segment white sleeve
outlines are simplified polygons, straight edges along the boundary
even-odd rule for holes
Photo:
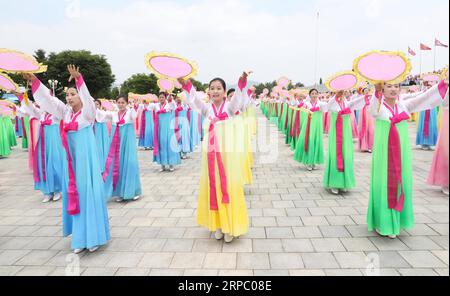
[[[82,110],[83,110],[82,115],[86,120],[93,123],[95,121],[96,115],[96,108],[94,100],[91,96],[84,80],[82,76],[76,81],[76,83],[79,95],[83,105]]]
[[[67,109],[66,105],[61,101],[57,98],[52,96],[49,89],[42,83],[38,80],[34,80],[32,87],[34,100],[38,103],[42,110],[50,114],[59,119],[63,119]]]
[[[439,84],[434,86],[424,93],[408,100],[404,101],[404,105],[410,113],[419,112],[425,110],[434,108],[440,105],[448,105],[448,87],[445,89],[447,94],[442,94],[442,90],[444,89],[443,81]]]
[[[136,120],[138,116],[138,111],[135,110],[133,106],[131,109],[130,107],[130,115],[132,120]]]
[[[198,98],[196,90],[193,84],[190,91],[187,95],[187,102],[188,104],[192,109],[206,117],[210,116],[209,115],[209,109],[207,104],[200,99]]]
[[[363,96],[357,96],[353,97],[351,101],[349,103],[348,101],[348,106],[352,111],[356,110],[360,110],[364,108],[365,106],[365,95],[361,95]]]
[[[38,119],[40,119],[42,115],[44,112],[36,107],[33,103],[30,102],[28,105],[24,105],[24,108],[29,115]]]

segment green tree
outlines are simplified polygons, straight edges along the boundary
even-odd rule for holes
[[[74,86],[69,84],[68,80],[69,76],[67,69],[67,64],[73,64],[80,67],[80,71],[83,75],[85,79],[91,94],[95,98],[110,96],[111,86],[116,79],[112,73],[111,67],[104,55],[95,55],[90,52],[85,50],[80,51],[65,51],[58,53],[50,53],[47,60],[48,70],[47,74],[49,79],[57,79],[61,84],[56,92],[58,96],[64,96],[62,91],[65,87]],[[42,52],[39,52],[39,56],[42,57]],[[47,83],[48,79],[42,82]]]
[[[120,95],[128,95],[128,93],[143,94],[147,94],[151,93],[156,94],[159,92],[159,88],[157,84],[158,79],[154,74],[150,74],[140,73],[141,74],[136,74],[132,76],[124,82],[122,83],[120,91]]]
[[[48,58],[45,50],[41,49],[39,49],[35,51],[34,56],[38,62],[44,64],[44,65],[48,65]],[[49,77],[47,72],[43,72],[45,73],[40,73],[36,75],[38,78],[46,84],[48,83]]]

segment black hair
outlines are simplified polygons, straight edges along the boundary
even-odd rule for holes
[[[120,96],[116,98],[116,102],[118,102],[119,99],[123,99],[127,102],[125,103],[129,103],[128,98],[127,96]]]
[[[161,91],[160,93],[159,91],[158,97],[161,97],[159,96],[164,95],[165,98],[167,98],[169,94],[166,92]]]
[[[312,92],[316,91],[318,93],[320,92],[316,89],[314,88],[309,91],[309,96],[311,96]]]
[[[221,78],[215,78],[209,83],[209,87],[211,87],[211,84],[214,82],[220,82],[222,86],[224,89],[224,90],[228,89],[226,87],[226,82]]]
[[[234,88],[230,88],[232,89],[228,90],[227,95],[227,97],[232,93],[236,91]]]
[[[102,103],[99,99],[94,99],[94,102],[96,102],[100,104],[101,107]]]

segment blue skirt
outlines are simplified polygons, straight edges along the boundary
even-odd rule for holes
[[[198,147],[201,141],[201,130],[200,132],[198,127],[199,123],[199,118],[198,113],[193,110],[190,110],[190,131],[191,137],[190,139],[191,143],[191,147]]]
[[[120,163],[119,178],[115,190],[113,188],[113,172],[114,164],[111,164],[109,175],[105,181],[105,190],[107,199],[114,197],[119,197],[125,200],[130,200],[142,194],[139,165],[138,163],[137,148],[134,124],[125,124],[119,128],[120,136]],[[116,125],[113,125],[111,132],[111,143],[116,129]]]
[[[20,118],[20,117],[17,116],[16,119],[18,128],[16,132],[16,136],[19,137],[23,137],[22,121]]]
[[[154,157],[154,162],[164,166],[171,165],[177,165],[181,164],[180,147],[175,136],[174,117],[174,113],[164,113],[158,115],[159,119],[158,138],[159,148],[158,155]]]
[[[187,110],[184,110],[179,112],[179,116],[180,136],[180,140],[181,152],[186,153],[190,153],[194,151],[194,147],[192,145],[190,138],[191,138],[190,125],[190,124],[187,117]]]
[[[107,125],[106,123],[102,123],[96,122],[94,125],[94,131],[97,148],[98,151],[100,164],[102,168],[103,168],[106,162],[106,159],[108,155],[110,145],[110,141],[109,136]]]
[[[73,216],[68,215],[67,211],[68,201],[67,193],[68,183],[68,171],[65,167],[65,179],[63,191],[63,232],[64,236],[72,235],[72,249],[91,248],[104,245],[110,240],[110,234],[108,213],[102,177],[101,173],[102,169],[99,161],[98,152],[92,127],[87,127],[78,131],[68,133],[68,139],[69,149],[72,157],[76,180],[77,188],[79,194],[80,214]]]
[[[144,116],[145,116],[146,123],[145,130],[143,137],[139,136],[139,147],[152,148],[153,148],[154,134],[154,126],[153,115],[151,111],[145,111],[143,115]]]
[[[416,145],[435,146],[436,146],[438,137],[438,115],[437,108],[433,108],[435,109],[431,109],[430,115],[429,128],[429,136],[427,137],[424,136],[425,120],[425,112],[427,111],[422,111],[420,114],[420,119],[419,121],[417,134],[416,141]]]
[[[45,148],[45,153],[44,157],[46,174],[46,181],[44,181],[43,174],[42,165],[41,142],[42,140],[40,136],[36,147],[37,156],[36,154],[40,179],[41,181],[35,184],[35,190],[40,190],[44,195],[48,195],[56,193],[62,192],[63,186],[64,173],[67,173],[67,157],[63,147],[59,129],[59,125],[44,126]]]

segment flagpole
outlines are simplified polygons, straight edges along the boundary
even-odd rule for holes
[[[423,49],[422,51],[422,46],[420,46],[420,75],[422,75],[422,53]]]
[[[317,75],[318,69],[317,71],[318,65],[318,55],[319,37],[319,22],[320,12],[317,12],[316,27],[316,36],[315,53],[315,57],[314,76],[314,84],[317,88],[318,83],[317,82]]]
[[[434,52],[434,67],[433,71],[436,71],[436,52],[437,46],[436,45],[436,41],[435,39]]]

